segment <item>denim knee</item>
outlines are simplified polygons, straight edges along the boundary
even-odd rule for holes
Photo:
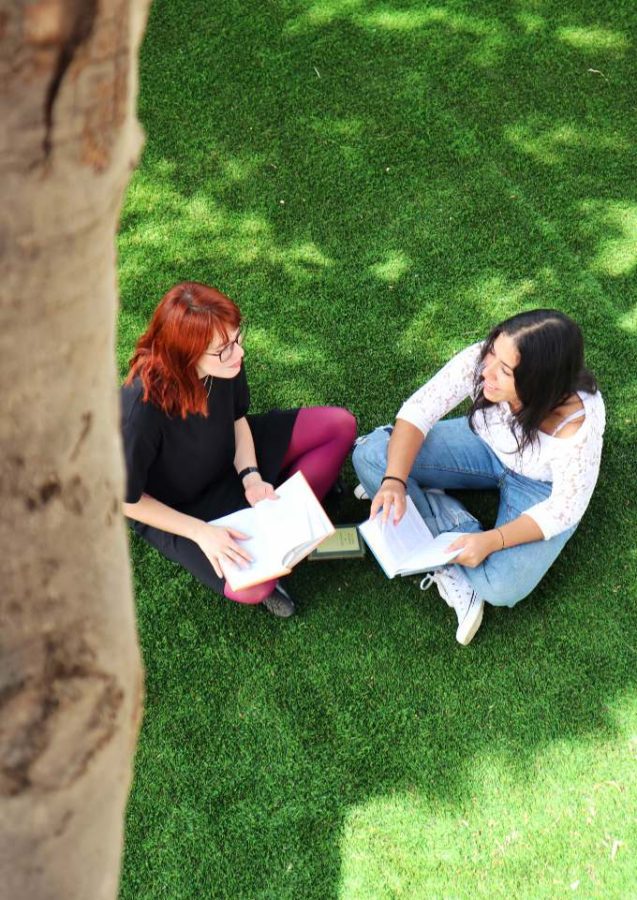
[[[387,458],[387,448],[391,434],[383,427],[377,429],[370,433],[359,438],[355,445],[352,456],[353,465],[357,475],[361,481],[379,482],[385,470]]]
[[[509,581],[489,586],[487,595],[483,599],[489,604],[496,607],[507,607],[512,608],[531,593],[531,590],[516,590],[514,585]]]
[[[480,567],[482,570],[479,587],[474,585],[483,599],[492,606],[512,608],[531,593],[541,578],[541,574],[531,567],[530,571],[525,571],[523,566],[497,564],[493,561],[488,560]]]

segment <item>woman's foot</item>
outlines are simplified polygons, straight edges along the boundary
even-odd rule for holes
[[[295,612],[295,604],[290,595],[282,586],[280,582],[277,582],[275,589],[270,595],[263,600],[261,605],[270,613],[276,617],[285,618],[292,616]]]
[[[428,574],[421,580],[420,587],[425,590],[435,583],[441,596],[449,606],[455,609],[458,621],[458,627],[456,633],[456,641],[465,646],[469,644],[478,630],[482,622],[484,607],[484,601],[479,598],[466,577],[457,567],[448,567]]]
[[[370,498],[362,484],[359,483],[354,489],[353,493],[356,498],[360,500],[369,500]]]

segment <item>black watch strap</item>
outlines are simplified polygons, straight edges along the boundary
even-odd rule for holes
[[[249,474],[255,473],[259,473],[259,469],[255,466],[249,466],[238,472],[238,476],[241,481],[243,478]]]

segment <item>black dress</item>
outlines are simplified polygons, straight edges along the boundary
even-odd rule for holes
[[[126,502],[135,503],[145,493],[179,511],[207,521],[248,506],[242,485],[233,465],[235,450],[234,422],[247,414],[249,406],[249,391],[243,365],[238,375],[231,379],[212,379],[208,402],[208,417],[195,413],[183,419],[179,416],[170,417],[150,402],[144,402],[142,385],[139,379],[121,389],[122,430],[127,477]],[[259,469],[265,481],[275,484],[280,480],[282,464],[291,436],[298,410],[274,410],[266,414],[247,417],[253,435]],[[190,540],[138,522],[132,522],[135,531],[168,558],[182,565],[203,583],[222,594],[224,581],[216,575],[210,563],[197,544]]]

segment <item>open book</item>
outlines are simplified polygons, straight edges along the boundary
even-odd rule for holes
[[[434,537],[417,510],[411,498],[407,496],[407,506],[405,514],[399,523],[394,525],[392,517],[382,526],[380,513],[373,519],[369,519],[359,525],[359,529],[364,539],[388,577],[393,578],[397,575],[408,575],[422,572],[442,566],[450,562],[460,553],[461,549],[449,552],[445,549],[458,537],[448,533]]]
[[[305,557],[327,537],[333,534],[335,529],[302,473],[298,471],[276,489],[279,500],[262,500],[255,507],[241,510],[211,521],[212,525],[235,528],[250,537],[239,542],[252,558],[252,562],[244,568],[229,561],[223,564],[224,575],[233,590],[238,590],[289,574],[294,566]]]

